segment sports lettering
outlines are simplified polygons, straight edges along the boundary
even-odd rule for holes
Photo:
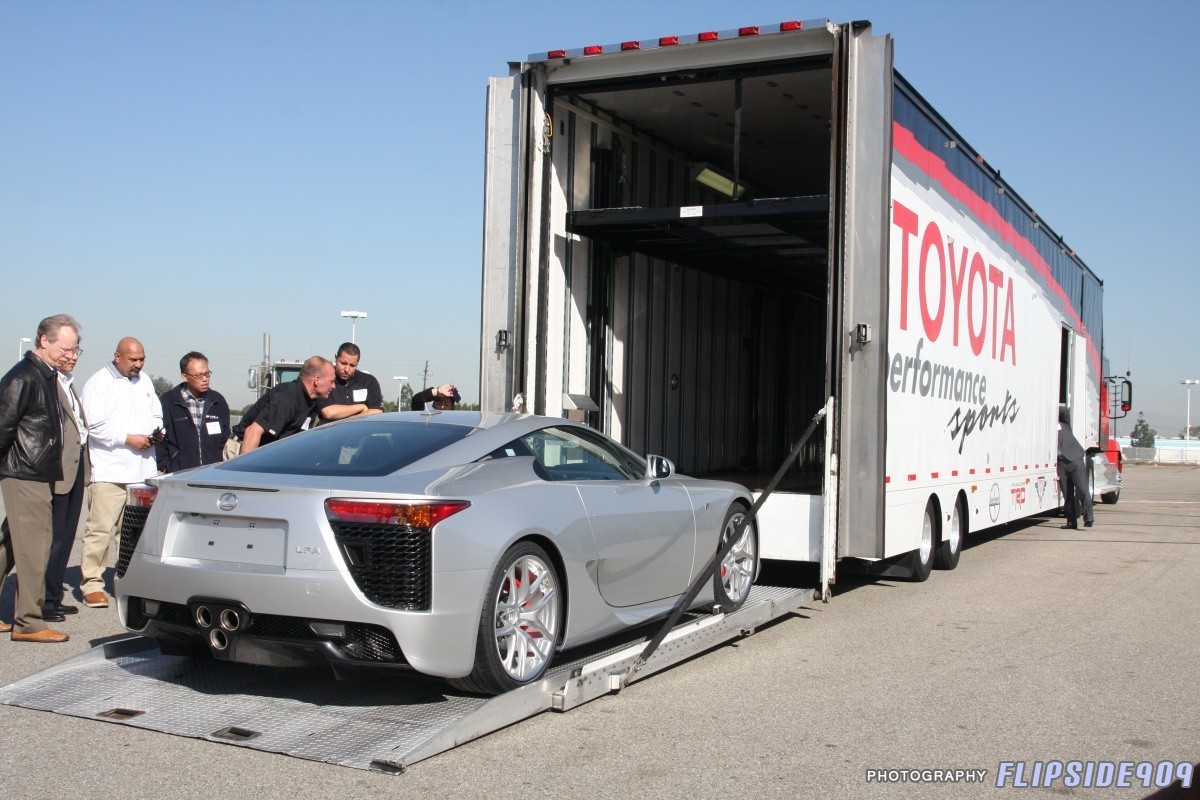
[[[922,227],[918,214],[893,199],[893,223],[900,233],[900,273],[899,326],[901,330],[909,330],[910,278],[916,272],[918,303],[922,328],[930,343],[937,342],[949,326],[950,343],[957,348],[967,341],[973,354],[1016,365],[1014,281],[1000,266],[986,263],[982,254],[965,246],[958,247],[952,238],[945,236],[935,220],[930,220]],[[917,257],[916,270],[912,269],[914,250]]]
[[[960,407],[953,412],[946,425],[950,438],[958,440],[958,452],[961,454],[967,439],[971,434],[989,427],[1003,426],[1016,421],[1019,410],[1018,401],[1007,391],[1002,405],[994,404],[990,405],[981,402],[978,407]]]

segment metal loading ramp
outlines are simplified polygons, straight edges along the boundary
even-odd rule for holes
[[[195,658],[161,655],[151,639],[135,636],[98,647],[0,689],[0,703],[121,724],[357,768],[399,773],[414,763],[550,709],[564,711],[618,689],[653,631],[649,634],[621,640],[603,650],[566,651],[541,682],[491,698],[455,693],[441,682],[406,676],[366,681],[335,681],[327,670],[277,669]],[[754,586],[745,605],[735,613],[692,616],[676,626],[632,680],[640,679],[740,636],[807,604],[815,596],[812,589]]]

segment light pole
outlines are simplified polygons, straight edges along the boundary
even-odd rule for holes
[[[23,354],[24,350],[24,346],[26,343],[30,343],[33,341],[28,337],[21,337],[18,344],[17,359],[19,361]]]
[[[398,382],[397,411],[402,411],[401,405],[403,386],[404,382],[408,380],[408,376],[398,375],[392,378]]]
[[[1200,385],[1200,380],[1183,380],[1180,384],[1187,386],[1186,424],[1185,431],[1185,450],[1184,455],[1185,461],[1190,461],[1190,393],[1193,385]]]
[[[356,323],[357,319],[364,318],[368,316],[367,312],[359,311],[352,311],[343,310],[340,317],[352,319],[352,330],[351,343],[355,343]]]

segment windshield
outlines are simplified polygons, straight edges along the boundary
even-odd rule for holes
[[[421,422],[363,422],[324,426],[284,439],[221,464],[216,468],[237,472],[301,475],[336,476],[379,476],[392,473],[468,436],[475,429],[462,425],[440,425]]]

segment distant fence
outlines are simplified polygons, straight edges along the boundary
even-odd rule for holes
[[[1154,447],[1133,447],[1127,446],[1122,448],[1124,459],[1132,463],[1161,463],[1200,464],[1200,448],[1185,448],[1182,442],[1166,444]]]

